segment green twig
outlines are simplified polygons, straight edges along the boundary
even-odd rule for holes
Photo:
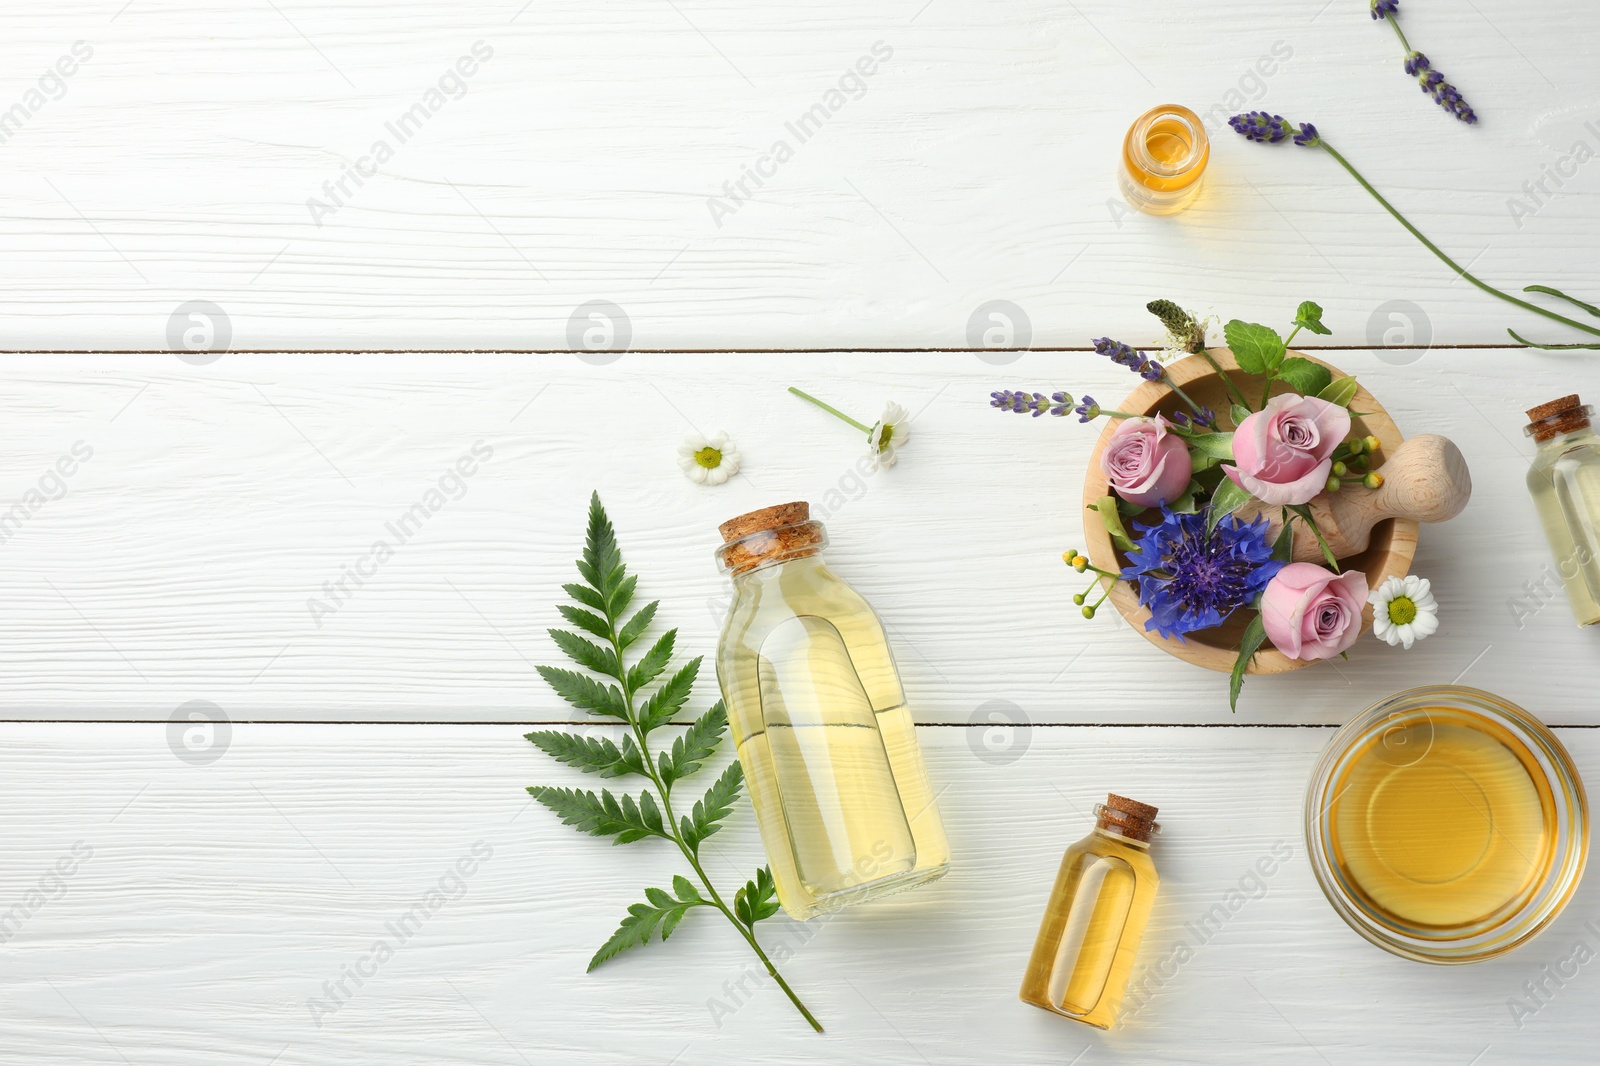
[[[795,387],[790,386],[787,391],[796,395],[865,433],[871,435],[873,427],[865,425],[819,399]]]

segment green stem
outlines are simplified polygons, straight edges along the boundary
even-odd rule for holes
[[[787,391],[796,395],[865,433],[870,435],[873,427],[868,426],[854,419],[821,400],[795,387],[790,386]]]
[[[1391,15],[1386,15],[1385,19],[1393,28],[1408,56],[1412,50],[1397,20]]]
[[[1202,350],[1200,353],[1217,373],[1227,389],[1238,403],[1241,406],[1248,408],[1249,404],[1241,391],[1235,385],[1227,373],[1216,359],[1206,350]]]
[[[1172,391],[1188,404],[1193,412],[1197,415],[1202,411],[1201,407],[1176,384],[1172,381],[1168,375],[1164,374],[1162,380]]]
[[[1511,295],[1483,282],[1458,264],[1425,236],[1394,207],[1335,149],[1325,141],[1320,140],[1316,143],[1324,149],[1394,218],[1441,261],[1464,279],[1481,290],[1504,301],[1594,336],[1600,336],[1600,330]]]
[[[647,775],[660,796],[663,818],[673,840],[689,863],[710,897],[709,904],[720,910],[750,946],[773,979],[816,1032],[824,1032],[823,1027],[779,973],[757,941],[751,928],[747,927],[725,903],[699,861],[697,853],[684,839],[670,803],[671,788],[661,776],[655,763],[652,759],[635,710],[635,693],[627,678],[627,671],[621,668],[623,652],[614,622],[607,611],[607,622],[610,641],[621,676],[618,680],[625,700],[629,726],[639,751]]]

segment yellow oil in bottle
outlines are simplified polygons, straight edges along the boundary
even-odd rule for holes
[[[1209,142],[1202,123],[1192,111],[1177,105],[1163,105],[1144,114],[1131,127],[1123,142],[1119,183],[1125,198],[1138,209],[1153,214],[1171,214],[1186,208],[1198,193],[1209,156]]]
[[[1063,859],[1021,987],[1020,998],[1027,1003],[1099,1028],[1110,1028],[1116,1020],[1160,882],[1147,849],[1155,809],[1111,795],[1107,805],[1096,807],[1100,818],[1094,833],[1069,847]],[[1140,808],[1150,813],[1136,819],[1116,806]]]
[[[1489,927],[1518,909],[1543,880],[1554,858],[1554,844],[1545,826],[1555,824],[1555,800],[1543,775],[1523,761],[1530,757],[1502,726],[1470,711],[1432,706],[1409,715],[1353,753],[1329,788],[1330,853],[1341,878],[1374,918],[1409,935],[1427,937],[1431,931],[1458,938],[1464,928]]]
[[[1589,427],[1592,408],[1581,404],[1575,394],[1528,411],[1530,423],[1524,430],[1538,442],[1539,447],[1527,476],[1527,485],[1554,556],[1555,575],[1563,586],[1577,624],[1584,626],[1600,623],[1600,441]]]
[[[879,618],[862,597],[812,553],[791,552],[774,540],[772,558],[734,575],[735,597],[719,646],[718,671],[730,724],[782,906],[798,920],[934,880],[948,869],[948,845],[893,658]]]

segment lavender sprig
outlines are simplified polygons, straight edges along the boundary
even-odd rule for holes
[[[1323,138],[1311,123],[1303,123],[1293,141],[1300,146],[1324,149],[1399,223],[1451,270],[1477,288],[1497,298],[1595,337],[1600,337],[1600,329],[1575,320],[1507,293],[1484,282],[1459,265],[1401,214],[1348,160]],[[1250,132],[1265,127],[1290,130],[1293,125],[1282,117],[1261,112],[1233,116],[1230,122],[1234,129],[1251,140],[1264,140]],[[1526,286],[1523,291],[1545,293],[1587,309],[1589,305],[1547,286]],[[1558,349],[1571,348],[1600,348],[1600,344],[1570,345],[1533,345],[1533,347]],[[1509,328],[1508,333],[1519,343],[1530,344]],[[1271,138],[1275,142],[1284,138]]]
[[[1095,353],[1111,358],[1113,362],[1129,368],[1148,381],[1160,381],[1164,374],[1164,368],[1157,362],[1141,351],[1132,348],[1127,344],[1105,337],[1092,340]]]
[[[1464,123],[1475,124],[1479,119],[1457,89],[1446,81],[1442,73],[1433,68],[1427,56],[1411,47],[1398,21],[1398,0],[1370,0],[1370,12],[1373,19],[1387,22],[1394,30],[1405,52],[1404,68],[1407,74],[1416,78],[1422,91],[1428,93],[1436,103]]]
[[[1036,418],[1047,413],[1058,417],[1066,415],[1073,410],[1075,402],[1072,396],[1059,390],[1047,396],[1038,392],[1002,390],[991,393],[991,407],[1018,413],[1029,413]]]

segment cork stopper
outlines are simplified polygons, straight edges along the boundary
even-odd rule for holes
[[[1097,818],[1097,828],[1120,835],[1132,840],[1148,842],[1159,829],[1159,825],[1154,820],[1159,808],[1114,794],[1108,794],[1106,803],[1095,807]]]
[[[725,543],[716,553],[719,564],[724,570],[737,575],[768,563],[813,555],[826,545],[826,536],[821,523],[809,520],[809,502],[796,501],[763,508],[737,516],[720,524],[718,530]]]
[[[1526,410],[1529,423],[1524,429],[1525,434],[1532,437],[1537,444],[1549,439],[1589,427],[1593,408],[1583,404],[1577,394],[1571,394]]]

